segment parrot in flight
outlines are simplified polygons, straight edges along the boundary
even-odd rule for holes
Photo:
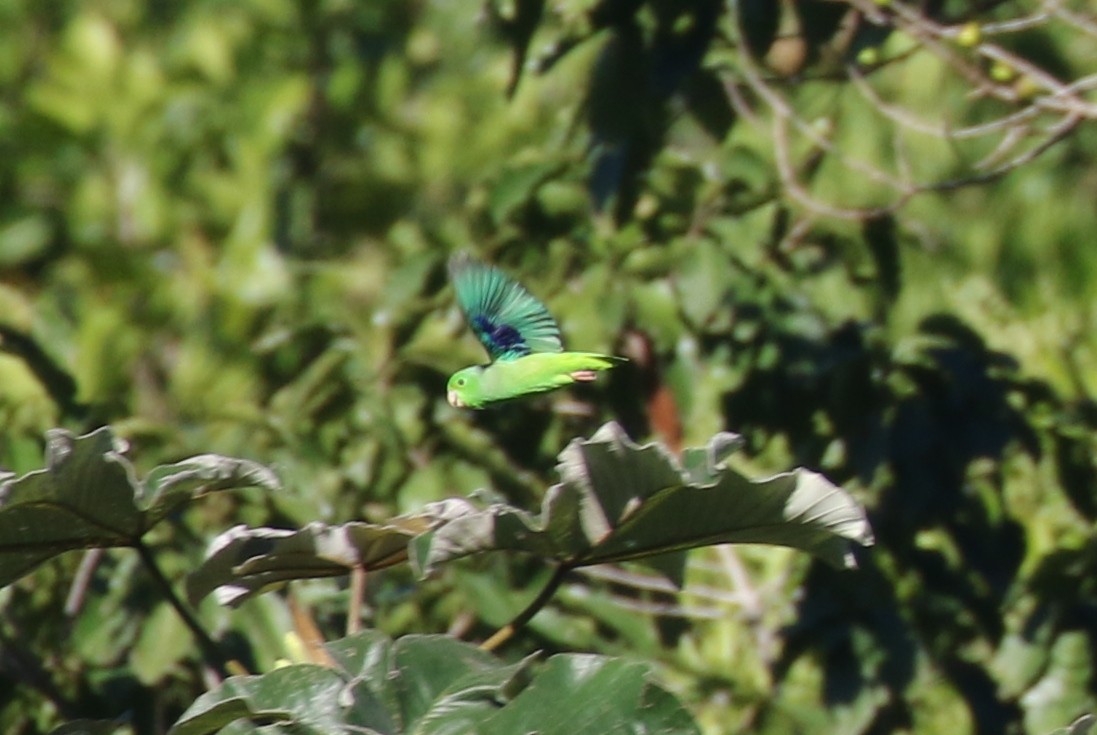
[[[491,357],[490,364],[464,368],[450,376],[447,387],[447,400],[452,406],[479,409],[495,403],[555,389],[577,382],[594,381],[597,372],[611,368],[626,358],[593,353],[564,351],[558,326],[544,305],[519,284],[494,267],[480,262],[465,254],[457,254],[450,259],[449,272],[459,304],[468,323]]]

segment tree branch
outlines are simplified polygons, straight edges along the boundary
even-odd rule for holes
[[[171,583],[158,565],[151,549],[140,540],[137,540],[134,546],[144,566],[195,638],[202,651],[206,663],[218,673],[221,678],[229,677],[228,662],[218,646],[191,610],[176,593]]]

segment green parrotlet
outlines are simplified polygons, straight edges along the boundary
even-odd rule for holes
[[[447,387],[447,400],[453,406],[480,409],[492,404],[559,388],[574,383],[594,380],[598,371],[609,369],[626,358],[593,353],[564,351],[558,326],[544,305],[519,284],[494,267],[481,263],[464,253],[450,258],[449,269],[457,299],[468,323],[491,357],[491,364],[465,368],[451,375]]]

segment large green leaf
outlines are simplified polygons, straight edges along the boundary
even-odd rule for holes
[[[264,528],[250,529],[239,525],[221,534],[212,542],[207,559],[187,580],[188,595],[194,603],[216,590],[216,598],[222,604],[235,606],[273,585],[291,580],[345,575],[355,566],[370,570],[383,568],[406,560],[408,543],[415,533],[406,526],[354,522],[333,526],[314,521],[298,531]]]
[[[233,723],[238,732],[253,731],[238,720],[266,726],[264,732],[308,733],[361,732],[451,735],[529,732],[598,735],[608,732],[658,732],[667,735],[698,732],[689,715],[672,696],[652,682],[645,666],[603,656],[561,654],[538,666],[532,657],[516,663],[505,663],[474,646],[447,636],[406,636],[393,642],[373,630],[328,644],[339,670],[307,665],[293,665],[259,676],[235,677],[198,699],[171,730],[172,735],[200,735],[217,732]]]
[[[131,463],[123,455],[124,443],[116,439],[109,427],[104,427],[78,438],[63,430],[53,430],[47,435],[46,468],[15,478],[7,478],[0,487],[0,586],[7,585],[53,556],[74,549],[134,545],[149,528],[190,499],[210,491],[253,486],[277,489],[278,481],[268,469],[250,461],[212,455],[206,455],[155,468],[144,483],[138,481]]]
[[[255,486],[271,490],[280,490],[280,481],[269,468],[255,462],[212,454],[203,454],[171,464],[159,466],[150,471],[143,484],[142,506],[145,510],[144,526],[150,527],[183,505],[197,495],[222,490]]]
[[[564,735],[627,732],[690,733],[698,731],[692,720],[671,695],[651,682],[645,665],[597,655],[563,654],[551,657],[534,681],[515,698],[511,705],[498,711],[476,732],[495,735],[535,731],[542,735]]]
[[[314,733],[318,735],[346,731],[346,725],[371,728],[382,733],[394,732],[384,710],[363,685],[349,686],[347,678],[334,670],[311,664],[302,664],[281,668],[260,676],[230,677],[219,687],[199,697],[171,730],[172,735],[197,735],[217,732],[237,719],[245,719],[256,725],[265,725],[273,732]]]
[[[864,511],[848,494],[817,473],[802,469],[755,481],[730,468],[723,460],[739,443],[733,434],[718,434],[706,448],[687,450],[680,461],[659,443],[640,445],[631,442],[619,426],[610,422],[588,440],[575,440],[560,454],[558,470],[562,480],[546,494],[540,517],[503,503],[468,510],[413,541],[413,561],[426,573],[445,561],[484,551],[503,550],[527,552],[576,566],[645,558],[705,545],[728,543],[756,543],[781,545],[805,550],[836,566],[854,567],[850,543],[869,545],[874,541]]]

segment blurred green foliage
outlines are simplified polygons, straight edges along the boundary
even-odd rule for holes
[[[724,428],[744,433],[751,473],[808,465],[869,504],[879,546],[860,556],[861,572],[844,574],[775,549],[694,553],[681,596],[635,576],[579,577],[515,644],[514,657],[535,648],[629,653],[652,662],[708,732],[1044,732],[1096,708],[1097,590],[1094,321],[1097,141],[1091,119],[1008,174],[957,186],[1010,139],[947,134],[1010,117],[1036,142],[1063,116],[1020,65],[997,67],[954,38],[944,54],[876,2],[881,22],[842,37],[845,3],[802,0],[777,12],[754,1],[488,0],[483,6],[436,1],[9,0],[0,6],[0,466],[20,473],[40,466],[46,428],[90,429],[109,422],[131,443],[140,470],[206,451],[251,458],[276,468],[287,491],[207,498],[154,531],[158,560],[174,580],[198,565],[208,538],[236,523],[297,528],[310,521],[379,520],[482,487],[534,508],[564,444],[615,416],[634,436],[697,446]],[[0,731],[30,734],[65,718],[127,716],[142,733],[171,722],[205,689],[198,653],[130,554],[107,552],[94,566],[82,599],[66,601],[82,559],[73,554],[0,591]],[[629,354],[634,364],[599,385],[478,414],[451,410],[442,393],[449,372],[482,359],[445,287],[444,259],[462,247],[500,265],[548,302],[571,346]],[[485,559],[420,584],[404,568],[370,576],[366,622],[392,636],[452,629],[483,639],[543,583],[544,571],[522,560]],[[1092,10],[1083,1],[993,39],[1010,54],[1069,83],[1093,74]],[[284,596],[263,595],[230,612],[204,602],[200,615],[256,671],[294,656],[283,635],[294,626]],[[988,28],[1024,14],[1023,3],[891,2],[891,8],[920,6],[947,30],[974,20]],[[349,591],[333,581],[294,588],[331,638],[344,626]],[[978,96],[957,62],[1007,81]],[[893,107],[946,134],[904,125]]]

